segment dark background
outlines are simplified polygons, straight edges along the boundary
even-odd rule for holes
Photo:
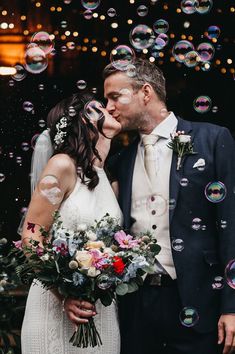
[[[28,74],[24,80],[16,81],[8,76],[0,76],[0,234],[0,238],[18,239],[16,231],[23,212],[27,207],[30,196],[30,161],[36,136],[45,129],[44,121],[50,108],[61,99],[79,90],[76,82],[81,79],[87,81],[87,90],[97,90],[97,98],[102,99],[102,70],[109,61],[110,51],[119,44],[130,45],[129,32],[137,24],[145,24],[151,27],[156,20],[162,18],[168,21],[170,27],[167,34],[171,37],[168,44],[162,51],[164,56],[156,59],[155,63],[164,71],[167,80],[168,100],[168,109],[188,120],[209,122],[228,127],[234,136],[235,132],[234,101],[234,54],[235,50],[234,29],[235,1],[214,1],[210,11],[203,15],[196,13],[190,15],[178,12],[182,1],[174,0],[152,2],[148,0],[135,0],[133,4],[126,0],[101,0],[99,7],[94,11],[99,17],[88,20],[84,19],[84,8],[79,0],[73,0],[68,4],[61,0],[34,1],[24,0],[0,1],[0,64],[12,66],[18,63],[24,64],[24,52],[34,32],[44,31],[55,35],[55,55],[48,55],[49,64],[47,69],[40,74]],[[217,25],[221,31],[218,41],[214,43],[215,55],[211,63],[211,69],[205,73],[198,67],[189,68],[182,64],[172,61],[172,48],[177,41],[192,35],[191,40],[195,46],[202,42],[212,42],[204,35],[209,25]],[[212,101],[212,108],[205,114],[197,113],[193,106],[194,99],[201,95],[208,95]],[[122,133],[114,143],[112,152],[121,144],[128,144],[128,136]],[[149,14],[144,17],[137,16],[138,5],[147,5]],[[25,101],[31,101],[34,106],[33,112],[26,112],[22,106]],[[107,15],[107,10],[112,7],[116,10],[117,15],[112,18]],[[2,22],[14,23],[14,28],[1,29]],[[150,53],[136,52],[137,57],[150,58]],[[22,143],[28,143],[29,147],[27,151],[22,150]],[[68,49],[69,42],[74,42],[74,49]],[[113,22],[119,24],[117,29],[110,27]],[[67,28],[61,26],[61,21],[67,21]],[[186,21],[190,23],[189,29],[183,28]],[[66,31],[70,31],[70,35],[62,37]],[[78,31],[78,37],[73,36],[74,31]],[[127,23],[128,18],[133,20],[132,24]],[[67,45],[66,52],[60,49]],[[232,64],[227,63],[227,59],[232,59]],[[100,19],[101,14],[105,16],[105,20]],[[97,52],[91,51],[97,46]]]

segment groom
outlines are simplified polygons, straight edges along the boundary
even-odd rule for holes
[[[152,275],[148,275],[139,291],[120,298],[119,309],[122,345],[122,354],[231,354],[235,349],[235,290],[224,275],[226,267],[235,257],[235,146],[228,129],[211,124],[186,121],[167,111],[165,81],[163,74],[155,65],[138,58],[130,70],[120,71],[110,64],[104,69],[104,92],[107,99],[107,109],[111,115],[121,123],[123,130],[137,130],[140,136],[125,150],[113,157],[112,172],[119,185],[119,200],[124,216],[124,225],[132,234],[151,230],[161,247],[161,251],[156,259],[156,272]],[[185,154],[180,160],[182,147]],[[180,140],[180,146],[175,143]],[[173,142],[173,148],[168,145]]]

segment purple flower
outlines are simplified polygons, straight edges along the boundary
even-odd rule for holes
[[[120,248],[125,248],[129,249],[134,247],[138,245],[138,240],[133,240],[133,238],[132,236],[128,234],[128,235],[122,230],[117,232],[116,232],[114,236],[115,240],[119,243]]]

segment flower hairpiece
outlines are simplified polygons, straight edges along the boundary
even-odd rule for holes
[[[64,142],[64,138],[67,134],[67,131],[63,131],[63,129],[67,127],[68,123],[68,119],[64,116],[63,116],[56,125],[56,128],[57,132],[54,138],[54,143],[57,145],[59,145],[63,143]]]
[[[171,140],[168,144],[167,146],[171,149],[176,153],[177,153],[177,168],[175,169],[179,170],[182,165],[182,158],[186,155],[193,154],[197,154],[197,152],[193,151],[193,146],[190,135],[186,135],[184,131],[178,131],[173,134],[171,134]]]

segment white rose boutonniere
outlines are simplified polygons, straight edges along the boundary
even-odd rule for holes
[[[178,158],[177,161],[177,168],[175,169],[179,170],[182,166],[182,158],[186,155],[192,154],[196,154],[198,152],[193,151],[193,145],[191,141],[191,137],[190,135],[186,135],[184,131],[177,131],[177,132],[171,135],[171,141],[166,145],[176,153]]]

